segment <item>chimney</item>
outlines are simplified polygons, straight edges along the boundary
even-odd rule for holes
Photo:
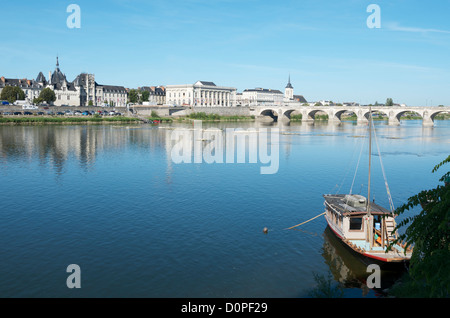
[[[0,79],[3,83],[5,83],[5,79],[3,75]]]

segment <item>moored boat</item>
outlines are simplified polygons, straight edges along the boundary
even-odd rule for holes
[[[354,252],[358,254],[365,263],[376,263],[382,265],[407,264],[411,258],[412,248],[405,249],[405,245],[401,243],[394,244],[390,250],[386,251],[388,246],[397,238],[397,234],[394,230],[396,225],[393,213],[392,212],[373,202],[367,202],[367,198],[359,195],[332,194],[324,195],[326,212],[325,217],[328,225],[335,235]],[[370,215],[367,214],[369,205]]]
[[[372,263],[376,263],[385,267],[388,265],[407,265],[412,255],[412,248],[401,242],[397,242],[398,233],[396,231],[396,225],[394,211],[386,179],[385,182],[390,200],[392,210],[388,210],[370,200],[371,170],[371,159],[372,127],[373,123],[371,109],[369,109],[369,160],[368,185],[367,198],[361,195],[349,194],[324,194],[325,218],[329,227],[338,238],[367,264]]]

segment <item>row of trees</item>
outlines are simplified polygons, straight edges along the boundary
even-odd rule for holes
[[[6,86],[2,89],[0,96],[0,99],[10,101],[8,102],[13,103],[17,100],[24,100],[25,98],[25,94],[21,88],[20,87]]]
[[[150,93],[149,91],[140,91],[135,89],[131,89],[128,94],[128,99],[130,103],[137,103],[149,101]]]
[[[391,98],[387,98],[385,104],[383,105],[388,106],[393,106],[394,104],[393,99]],[[378,106],[381,105],[376,101],[375,104],[372,105]]]
[[[13,104],[16,100],[25,100],[25,94],[23,90],[19,87],[13,86],[5,86],[2,90],[0,96],[0,100],[5,100]],[[54,91],[49,88],[44,88],[40,93],[39,97],[35,98],[32,103],[38,104],[42,102],[46,102],[48,103],[53,102],[57,99]]]

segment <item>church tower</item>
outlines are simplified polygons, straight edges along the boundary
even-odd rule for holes
[[[285,89],[285,99],[288,100],[293,100],[294,94],[294,90],[292,84],[291,86],[290,78],[290,74],[289,76],[288,83]]]

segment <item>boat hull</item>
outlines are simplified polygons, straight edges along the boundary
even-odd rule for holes
[[[391,260],[383,256],[382,254],[377,256],[372,254],[366,253],[353,247],[348,244],[337,230],[333,226],[329,221],[327,217],[325,216],[326,221],[329,228],[333,234],[337,237],[341,244],[343,244],[356,258],[367,266],[373,264],[380,266],[380,268],[390,270],[398,270],[407,269],[409,265],[409,259],[406,258],[402,260]]]

